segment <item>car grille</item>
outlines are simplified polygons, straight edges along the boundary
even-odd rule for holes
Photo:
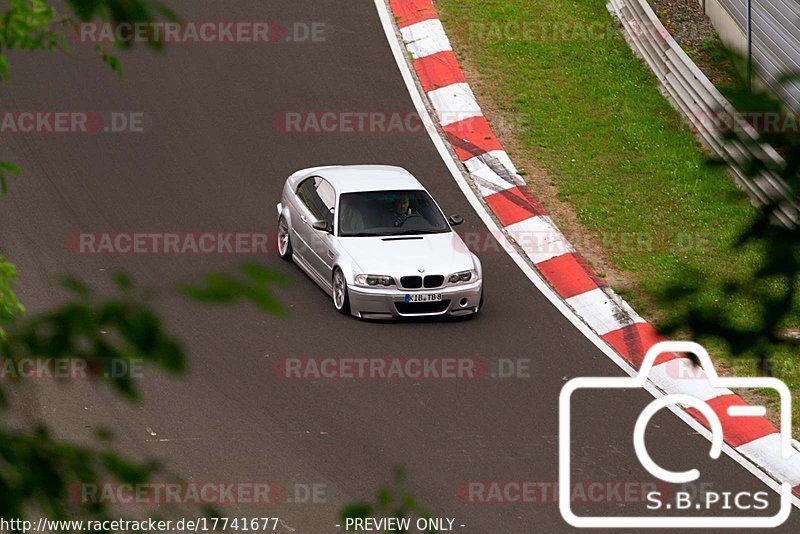
[[[444,280],[444,276],[440,275],[429,275],[424,278],[424,288],[436,288],[442,286]]]
[[[404,288],[413,289],[417,289],[422,287],[422,277],[418,276],[405,276],[400,279],[401,284]]]
[[[444,276],[440,275],[430,275],[423,278],[420,276],[405,276],[400,279],[401,285],[404,288],[410,289],[429,288],[437,288],[442,286],[444,282]]]
[[[450,300],[442,300],[442,301],[418,303],[395,302],[395,307],[399,313],[405,315],[424,314],[441,313],[447,310]]]

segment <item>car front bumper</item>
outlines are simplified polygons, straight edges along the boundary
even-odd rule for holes
[[[348,286],[350,300],[351,314],[363,318],[386,318],[440,316],[459,316],[477,313],[480,304],[482,289],[482,279],[472,283],[435,289],[415,290],[407,290],[392,288],[363,288],[355,286]],[[442,300],[428,303],[406,303],[406,295],[421,294],[438,294],[442,294]]]

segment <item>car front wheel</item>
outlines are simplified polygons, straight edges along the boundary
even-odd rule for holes
[[[341,269],[336,268],[333,273],[333,291],[332,291],[335,308],[342,314],[350,314],[350,307],[348,290],[346,281]]]

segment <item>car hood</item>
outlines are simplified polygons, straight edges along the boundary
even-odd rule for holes
[[[339,238],[342,248],[348,253],[364,274],[377,274],[397,276],[420,275],[419,269],[424,269],[424,274],[439,274],[447,276],[451,273],[475,268],[471,253],[456,232],[411,236],[381,237],[345,237]]]

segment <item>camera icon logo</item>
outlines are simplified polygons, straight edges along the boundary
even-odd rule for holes
[[[791,512],[791,485],[785,481],[781,485],[779,511],[773,516],[726,517],[722,516],[697,516],[687,517],[656,515],[648,516],[578,516],[572,511],[570,499],[571,479],[571,398],[577,390],[632,389],[643,389],[658,356],[664,353],[680,353],[695,354],[711,388],[770,389],[778,392],[780,399],[780,454],[786,460],[792,455],[791,430],[791,395],[787,386],[779,379],[768,377],[719,377],[706,350],[698,343],[681,341],[665,341],[656,344],[647,351],[637,376],[628,377],[581,377],[570,380],[562,388],[559,401],[559,506],[562,517],[572,526],[583,528],[746,528],[776,527],[784,523]],[[718,460],[723,450],[723,428],[719,417],[705,401],[688,393],[675,393],[658,397],[645,408],[638,418],[633,430],[634,449],[641,464],[651,475],[667,483],[682,484],[697,481],[701,475],[698,469],[677,472],[664,469],[655,462],[649,454],[645,445],[645,431],[650,420],[661,409],[674,405],[694,408],[704,416],[710,428],[711,436],[710,458]],[[763,416],[767,409],[759,406],[729,406],[726,411],[729,418]]]

